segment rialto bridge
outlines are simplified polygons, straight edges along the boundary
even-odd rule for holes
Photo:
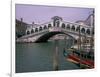
[[[94,35],[93,26],[89,25],[81,25],[77,23],[72,23],[64,21],[63,20],[61,17],[55,16],[52,18],[51,17],[51,21],[43,24],[37,25],[39,26],[35,26],[28,28],[27,27],[26,33],[27,34],[17,39],[17,42],[44,42],[48,41],[49,38],[57,34],[64,34],[69,36],[76,40],[79,38],[79,34],[82,36],[80,37],[84,37],[84,36],[88,38],[89,38],[93,37],[91,36]]]

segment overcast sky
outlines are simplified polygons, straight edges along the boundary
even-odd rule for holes
[[[16,4],[15,10],[16,12],[15,11],[16,14],[15,15],[16,19],[20,19],[22,17],[24,22],[31,23],[34,21],[36,23],[42,24],[43,23],[50,21],[53,16],[58,16],[62,17],[64,21],[73,22],[77,21],[78,20],[84,20],[92,13],[93,9],[94,8],[80,8],[66,7],[59,7],[55,6],[57,7],[51,6],[53,7],[49,6],[44,6],[34,5]]]

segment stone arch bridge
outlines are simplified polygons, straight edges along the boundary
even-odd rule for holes
[[[60,17],[56,16],[52,18],[51,17],[51,21],[40,25],[38,26],[34,26],[30,28],[27,28],[26,33],[27,34],[17,39],[17,42],[44,42],[48,41],[49,38],[57,34],[65,34],[71,37],[72,37],[77,40],[79,36],[79,32],[81,36],[84,37],[85,36],[89,38],[94,34],[93,30],[93,26],[87,25],[81,25],[77,23],[73,23],[62,21],[64,20]]]

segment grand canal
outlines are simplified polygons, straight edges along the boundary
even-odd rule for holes
[[[16,43],[16,71],[17,73],[28,72],[33,72],[48,71],[54,71],[53,66],[53,57],[54,55],[56,42],[54,41],[50,41],[46,43]],[[79,69],[79,67],[78,67],[74,64],[70,62],[68,62],[65,58],[63,54],[63,50],[64,48],[68,48],[71,47],[72,43],[73,42],[69,39],[70,40],[66,40],[69,42],[65,42],[64,40],[58,40],[57,44],[58,48],[58,54],[59,52],[58,57],[58,70],[66,70]]]

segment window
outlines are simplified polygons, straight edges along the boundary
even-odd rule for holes
[[[38,28],[35,28],[35,32],[38,32]]]
[[[62,24],[62,28],[65,28],[65,24],[63,22]]]
[[[85,29],[83,27],[81,30],[82,33],[85,33]]]
[[[39,30],[40,31],[42,31],[42,27],[40,25]]]
[[[71,29],[73,31],[75,31],[75,26],[73,25]]]
[[[47,29],[47,26],[45,24],[44,29]]]
[[[51,24],[48,24],[48,28],[52,27],[51,26]]]
[[[34,30],[32,28],[31,33],[34,33]]]
[[[30,34],[30,31],[27,31],[27,34]]]
[[[67,29],[70,29],[70,24],[67,24]]]
[[[79,25],[76,29],[77,33],[78,32],[80,28]]]
[[[87,29],[86,33],[89,35],[90,35],[90,29]]]

